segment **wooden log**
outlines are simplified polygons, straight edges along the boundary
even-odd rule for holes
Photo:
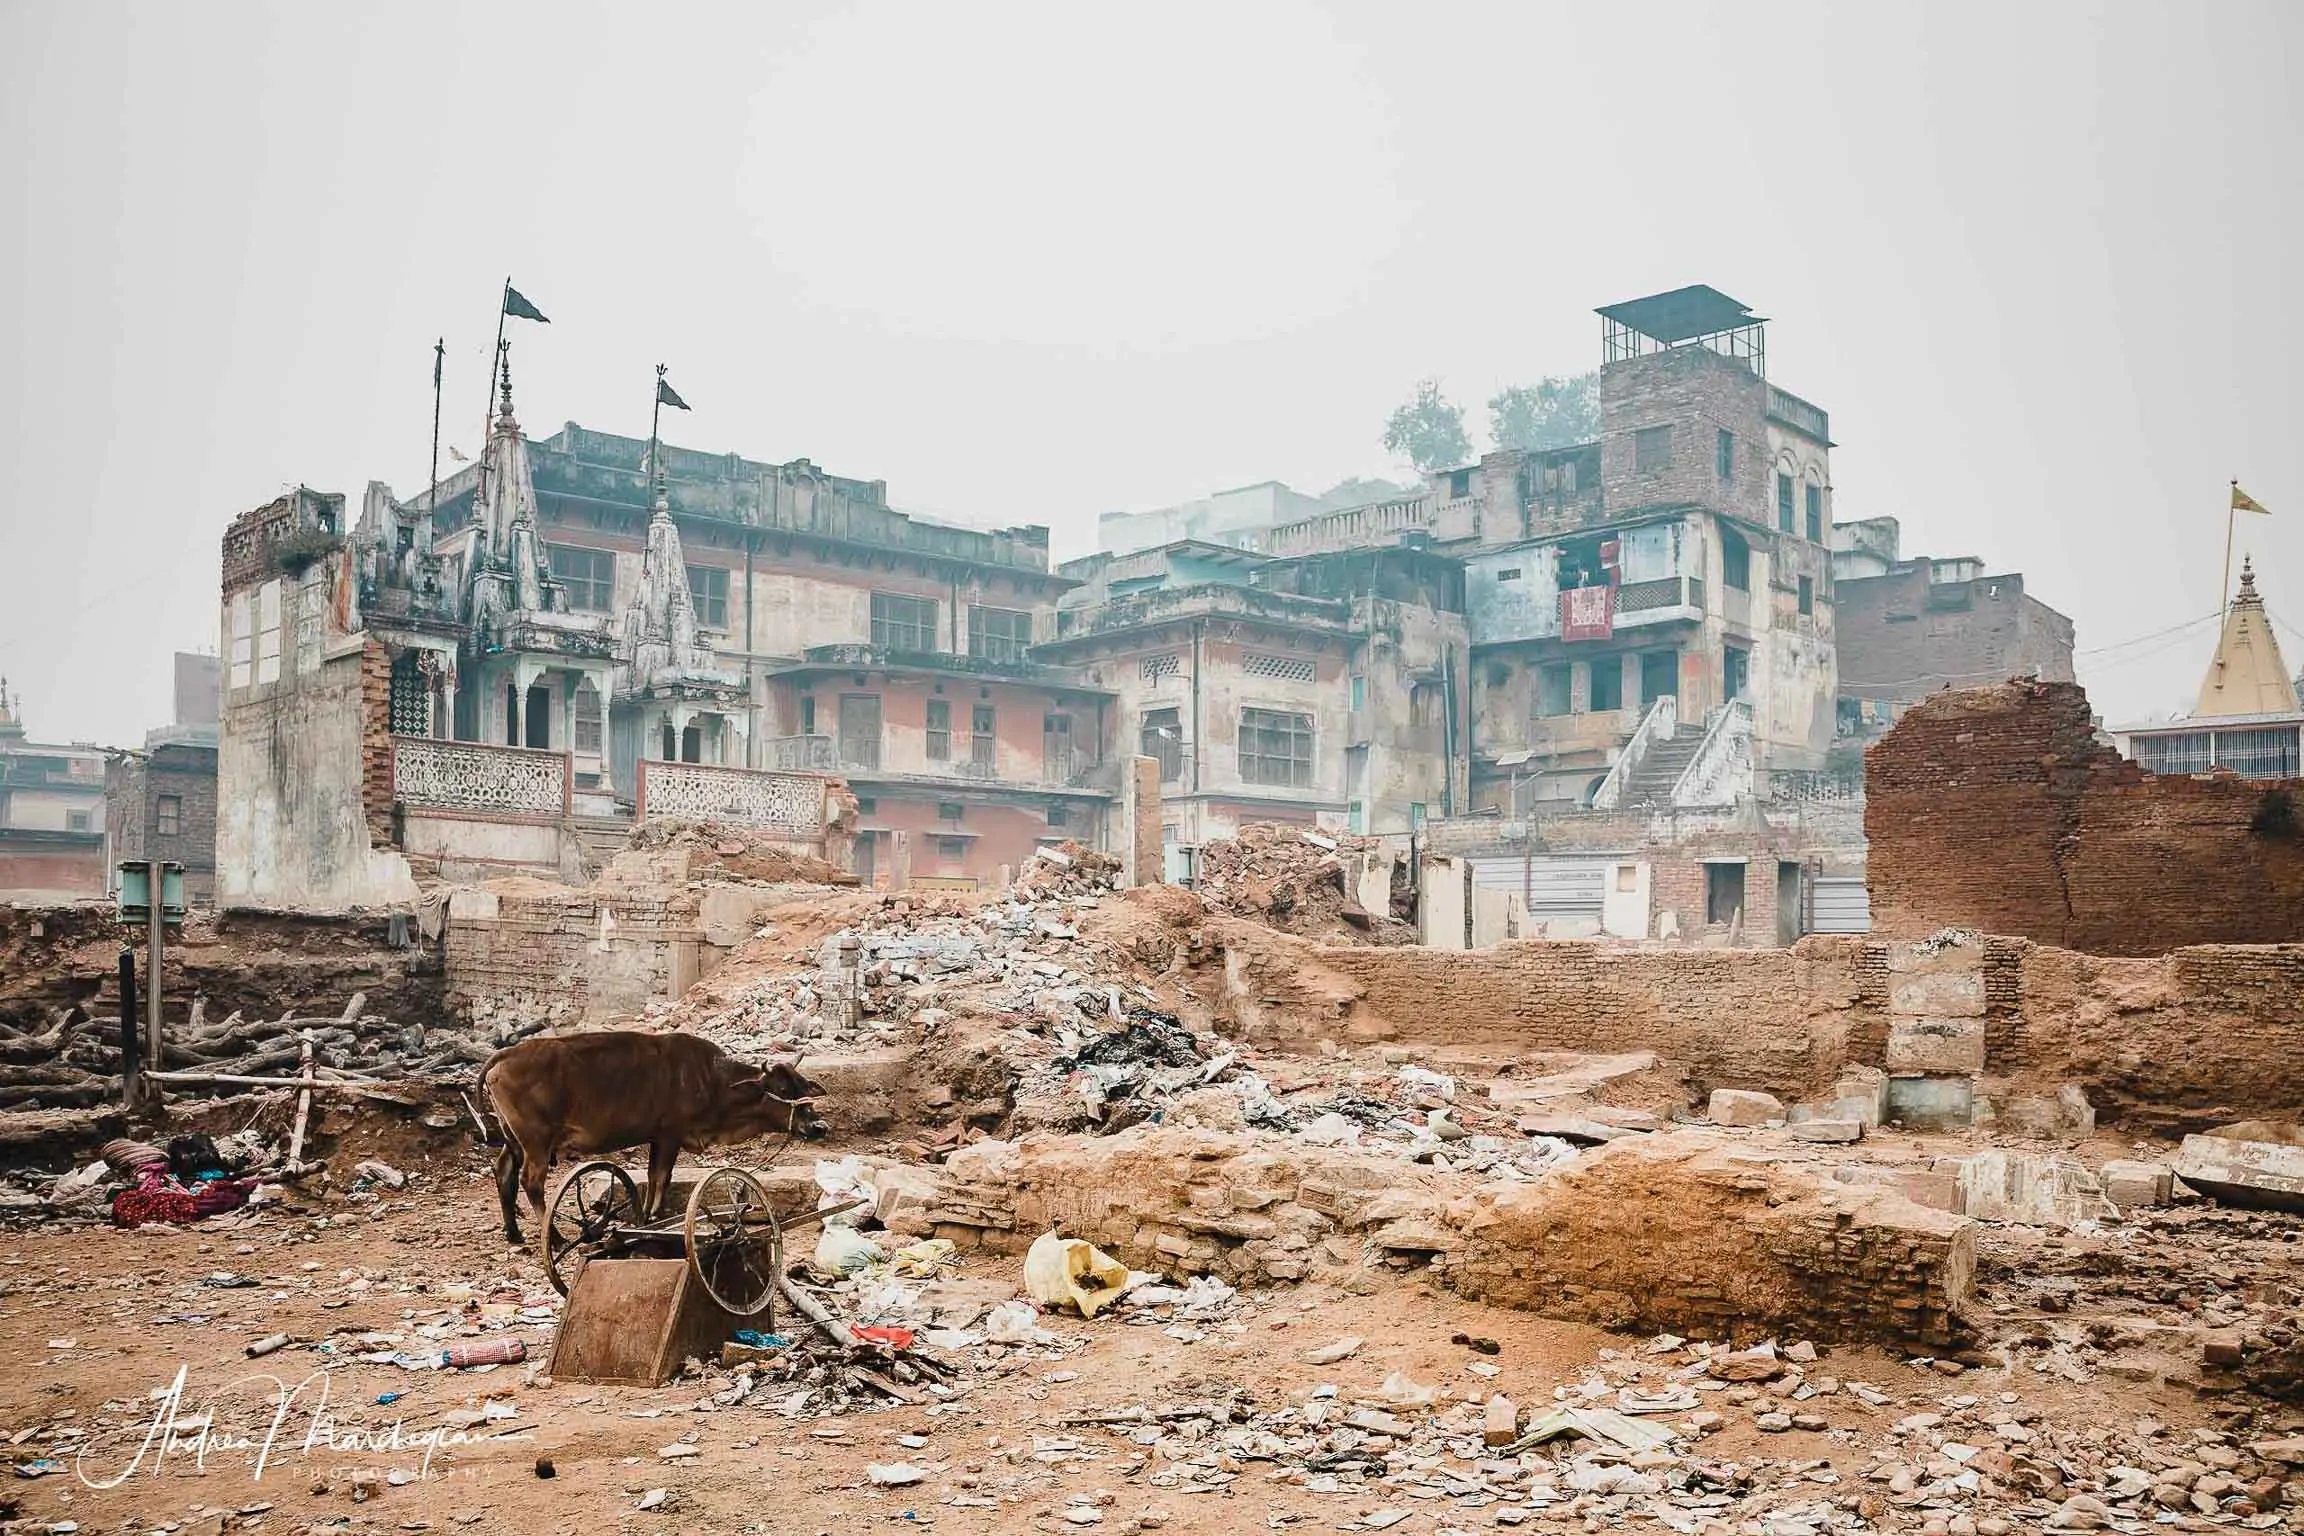
[[[860,1344],[847,1327],[819,1303],[795,1286],[785,1275],[779,1274],[775,1283],[780,1294],[830,1341],[845,1352],[854,1352]]]
[[[313,1036],[308,1031],[302,1037],[300,1075],[308,1084],[300,1089],[296,1114],[284,1166],[293,1171],[302,1167],[302,1154],[312,1103],[312,1087],[308,1085],[313,1079]]]
[[[157,1082],[176,1085],[213,1085],[314,1090],[333,1090],[351,1093],[389,1092],[389,1085],[374,1079],[341,1079],[317,1076],[268,1076],[191,1071],[166,1071],[140,1074]]]

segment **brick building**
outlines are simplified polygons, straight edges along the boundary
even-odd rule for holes
[[[2074,623],[2032,595],[2019,573],[1990,574],[1976,557],[1901,557],[1899,524],[1891,517],[1840,524],[1832,530],[1839,671],[1838,732],[1843,738],[1876,738],[1907,706],[1943,688],[1962,688],[2022,675],[2058,682],[2073,682]]]
[[[168,732],[154,732],[141,752],[116,754],[107,766],[105,792],[107,842],[105,866],[115,884],[120,862],[156,859],[183,864],[187,900],[200,905],[212,905],[216,894],[216,858],[217,748],[212,733],[206,738],[168,739]]]

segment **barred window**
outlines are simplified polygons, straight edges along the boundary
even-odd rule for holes
[[[1160,778],[1163,783],[1173,783],[1181,778],[1183,760],[1179,709],[1161,708],[1146,711],[1142,718],[1139,736],[1139,754],[1157,759],[1160,765]]]
[[[1311,659],[1265,653],[1246,653],[1243,658],[1243,671],[1246,675],[1300,682],[1312,682],[1315,676],[1315,666]]]
[[[1241,711],[1239,757],[1241,778],[1248,783],[1304,788],[1312,786],[1313,748],[1313,722],[1311,714],[1249,708]]]
[[[602,612],[609,611],[613,600],[614,557],[610,551],[547,543],[545,553],[550,570],[567,588],[570,606],[574,610]]]
[[[155,833],[160,836],[180,836],[181,828],[182,796],[168,794],[157,796],[155,812]]]
[[[2133,740],[2134,759],[2141,766],[2154,773],[2165,774],[2205,773],[2212,764],[2211,733],[2202,731],[2177,734],[2141,736]]]
[[[698,622],[709,627],[722,628],[728,624],[728,604],[729,572],[725,567],[688,565],[687,576],[693,605]]]
[[[1156,685],[1180,671],[1181,659],[1177,653],[1165,653],[1160,655],[1147,656],[1140,659],[1140,681]]]
[[[926,732],[925,755],[930,761],[944,761],[949,759],[951,754],[950,703],[944,700],[930,700],[926,707]]]
[[[1032,641],[1032,614],[1028,611],[971,605],[968,616],[970,656],[982,659],[1008,661],[1021,660]]]
[[[870,598],[871,644],[882,649],[931,653],[936,649],[938,603],[933,600],[875,591]]]
[[[2218,765],[2229,768],[2242,777],[2254,779],[2291,778],[2299,776],[2299,728],[2294,726],[2270,728],[2220,731],[2216,733],[2215,756]]]

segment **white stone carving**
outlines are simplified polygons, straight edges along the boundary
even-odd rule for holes
[[[394,739],[394,798],[410,807],[557,818],[565,813],[567,798],[567,761],[564,754],[470,743],[399,737]]]
[[[643,816],[651,820],[721,821],[768,828],[798,839],[815,839],[823,833],[827,779],[818,776],[648,760],[643,762]]]

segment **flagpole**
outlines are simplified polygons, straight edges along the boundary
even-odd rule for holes
[[[501,358],[504,338],[506,313],[510,292],[510,280],[507,274],[500,292],[498,328],[495,345],[484,373],[484,411],[481,443],[484,451],[492,425],[497,362]]]
[[[2227,519],[2227,534],[2222,581],[2219,596],[2219,612],[2223,613],[2228,610],[2230,586],[2230,563],[2233,545],[2236,514],[2236,497],[2228,496]],[[2237,480],[2230,482],[2234,492],[2238,491]]]
[[[655,498],[654,493],[662,484],[659,431],[664,377],[668,367],[660,363],[656,365],[657,385],[652,402],[651,435],[648,461],[651,483],[647,488],[651,507]]]
[[[426,547],[418,553],[430,553],[429,543],[433,530],[431,526],[437,508],[438,467],[445,352],[444,337],[436,338],[435,353],[435,406],[432,431],[430,482],[426,516]]]

